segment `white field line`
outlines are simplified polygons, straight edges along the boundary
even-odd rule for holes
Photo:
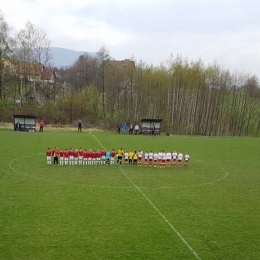
[[[131,179],[122,168],[120,165],[120,168],[123,173],[132,184],[141,194],[147,201],[156,211],[162,218],[164,220],[183,242],[193,254],[198,260],[202,260],[201,259],[196,252],[189,244],[184,238],[178,231],[169,221],[161,212],[155,205],[142,191]],[[97,138],[93,135],[94,137],[103,148],[105,148]]]
[[[71,185],[83,187],[98,188],[104,188],[121,189],[133,189],[133,187],[123,187],[117,186],[99,185],[94,185],[80,184],[69,182],[55,181],[52,179],[48,179],[35,176],[26,174],[26,173],[21,172],[13,167],[12,165],[14,161],[30,156],[30,157],[34,155],[45,155],[42,153],[38,153],[40,154],[27,155],[15,158],[9,162],[9,168],[15,172],[26,177],[38,180],[45,181],[58,184],[67,185]],[[88,167],[87,165],[86,168]]]

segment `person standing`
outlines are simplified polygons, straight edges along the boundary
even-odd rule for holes
[[[106,160],[106,150],[103,148],[101,151],[101,164],[103,165],[104,164],[105,166]]]
[[[137,123],[135,126],[135,134],[136,136],[139,130],[139,125]]]
[[[129,134],[131,134],[132,136],[133,130],[133,124],[130,124],[129,129]]]
[[[79,165],[82,165],[83,163],[83,152],[82,147],[80,147],[79,152]]]
[[[53,156],[53,164],[56,165],[57,164],[58,166],[58,162],[59,152],[56,146],[53,150],[52,154]]]
[[[152,123],[151,134],[152,135],[156,136],[155,131],[155,125],[153,124]]]
[[[180,167],[182,165],[183,155],[181,152],[177,154],[179,155],[177,157],[178,167]]]
[[[106,161],[106,165],[110,165],[110,161],[111,155],[110,151],[107,150],[106,153],[105,157]]]
[[[117,133],[121,134],[120,133],[121,129],[121,124],[122,123],[118,122],[117,127]]]
[[[39,131],[39,132],[43,132],[43,128],[44,126],[45,125],[43,120],[42,119],[39,123],[40,128]]]
[[[143,153],[140,149],[137,154],[138,155],[138,159],[137,166],[141,167],[142,165],[142,159]]]
[[[134,151],[133,158],[133,165],[137,166],[138,154],[137,155],[136,151]]]
[[[17,121],[17,123],[15,125],[15,131],[21,131],[21,125],[19,121]]]
[[[82,123],[80,119],[78,122],[78,132],[81,132],[82,127]]]
[[[116,154],[114,149],[112,149],[111,153],[111,157],[110,162],[111,160],[111,165],[114,165],[115,159]]]
[[[64,152],[62,148],[59,153],[60,166],[61,164],[63,167],[64,161]]]
[[[186,153],[184,157],[184,167],[186,168],[188,165],[190,158],[190,157],[189,153]]]
[[[177,158],[178,154],[175,150],[172,154],[172,167],[176,167],[177,165]]]
[[[123,128],[124,134],[126,134],[128,127],[127,123],[126,122],[123,124]]]
[[[74,165],[74,150],[71,148],[70,147],[69,154],[69,165]]]
[[[51,165],[51,151],[49,147],[46,152],[47,165]]]
[[[78,157],[79,159],[79,153],[77,148],[74,153],[74,164],[77,165],[78,165],[78,160],[79,162]]]
[[[124,152],[122,148],[120,148],[117,152],[117,164],[120,164],[121,166],[122,162],[122,158],[124,154]]]
[[[134,153],[132,149],[131,149],[129,153],[129,165],[132,165],[133,163],[133,159]]]

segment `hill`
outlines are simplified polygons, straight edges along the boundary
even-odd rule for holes
[[[60,68],[60,67],[69,66],[73,64],[78,58],[81,55],[85,53],[87,53],[94,56],[96,54],[95,52],[77,51],[67,49],[58,47],[51,47],[52,60],[51,61],[52,66]]]

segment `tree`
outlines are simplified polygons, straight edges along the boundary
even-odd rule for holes
[[[97,54],[98,64],[98,85],[102,92],[102,117],[105,118],[105,82],[106,70],[109,65],[109,62],[107,62],[111,59],[109,50],[104,47],[106,46],[102,46],[99,50]]]
[[[10,35],[10,33],[12,29],[7,23],[4,19],[4,17],[0,10],[0,99],[3,99],[4,93],[3,94],[4,81],[4,77],[5,63],[4,58],[5,60],[12,51],[12,49],[14,42],[14,41]]]
[[[22,82],[26,90],[26,94],[28,94],[27,83],[29,83],[30,90],[29,97],[32,97],[32,83],[33,85],[34,95],[35,93],[35,85],[37,81],[40,82],[42,73],[44,68],[49,65],[51,59],[50,48],[51,41],[47,38],[47,34],[44,30],[36,28],[34,24],[33,24],[28,21],[25,26],[25,28],[19,31],[16,36],[16,49],[15,56],[18,61],[19,72],[21,81],[21,89],[22,87]]]

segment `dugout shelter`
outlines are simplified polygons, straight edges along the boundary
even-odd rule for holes
[[[164,119],[142,119],[141,122],[141,129],[140,133],[143,134],[151,134],[152,128],[153,123],[155,126],[155,132],[156,134],[160,134],[161,130],[162,120]]]
[[[32,115],[27,115],[15,114],[14,116],[13,114],[14,120],[14,130],[17,131],[29,131],[34,132],[36,129],[36,117]]]

